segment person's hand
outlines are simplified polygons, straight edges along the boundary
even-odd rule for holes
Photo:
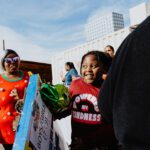
[[[18,117],[17,115],[13,121],[12,127],[13,131],[16,131],[17,129],[20,118],[20,115],[18,115]]]
[[[63,73],[63,71],[60,72],[60,73],[61,80],[64,76]]]
[[[79,76],[72,76],[72,81],[80,78]]]
[[[21,113],[23,108],[24,101],[25,100],[21,99],[17,101],[15,105],[15,110],[19,113]]]
[[[60,77],[63,83],[64,81],[65,83],[65,78],[63,74],[63,71],[60,72]]]
[[[62,82],[65,82],[65,78],[66,77],[62,78]]]

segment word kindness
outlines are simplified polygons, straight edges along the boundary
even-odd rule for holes
[[[73,119],[74,121],[87,123],[90,124],[88,123],[95,124],[101,124],[102,119],[101,121],[101,115],[99,114],[86,113],[74,111],[72,111]]]
[[[74,121],[77,122],[87,123],[94,124],[101,124],[102,121],[100,112],[98,108],[97,99],[94,95],[85,93],[86,94],[81,94],[75,97],[75,99],[73,103],[73,107],[72,116]],[[94,109],[91,109],[92,108]]]

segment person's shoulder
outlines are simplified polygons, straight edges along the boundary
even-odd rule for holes
[[[0,80],[5,80],[2,78],[2,74],[0,74]]]
[[[73,68],[69,71],[72,72],[76,72],[78,71],[74,68]]]
[[[71,85],[77,85],[82,84],[83,80],[81,77],[79,78],[78,78],[72,81]]]
[[[80,77],[76,78],[76,79],[71,82],[73,83],[79,83],[83,82],[83,78],[81,77]]]
[[[72,92],[70,91],[74,92],[72,91],[79,89],[81,87],[82,83],[82,79],[80,77],[79,79],[73,80],[70,86],[69,87],[69,91]]]
[[[21,70],[22,75],[23,73],[23,78],[28,79],[29,79],[30,75],[29,75],[28,71]]]
[[[25,75],[29,75],[30,74],[26,71],[22,70],[19,71],[21,72]]]

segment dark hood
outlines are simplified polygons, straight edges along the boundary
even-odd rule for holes
[[[117,138],[122,144],[126,146],[131,146],[135,150],[137,148],[144,150],[144,148],[150,149],[150,16],[145,21],[138,26],[123,42],[119,48],[116,55],[114,59],[107,78],[102,87],[99,96],[99,107],[103,115],[109,122],[113,124],[115,132]]]

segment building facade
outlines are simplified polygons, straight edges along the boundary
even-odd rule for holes
[[[133,7],[129,10],[130,16],[130,21],[131,25],[135,25],[139,24],[150,15],[150,4],[143,2],[145,3],[142,3],[134,7]]]
[[[86,25],[85,24],[86,40],[89,41],[94,40],[103,36],[111,33],[115,31],[117,31],[123,28],[124,28],[124,22],[123,15],[118,13],[112,12],[107,14],[106,15],[97,17],[97,16],[90,19]]]

